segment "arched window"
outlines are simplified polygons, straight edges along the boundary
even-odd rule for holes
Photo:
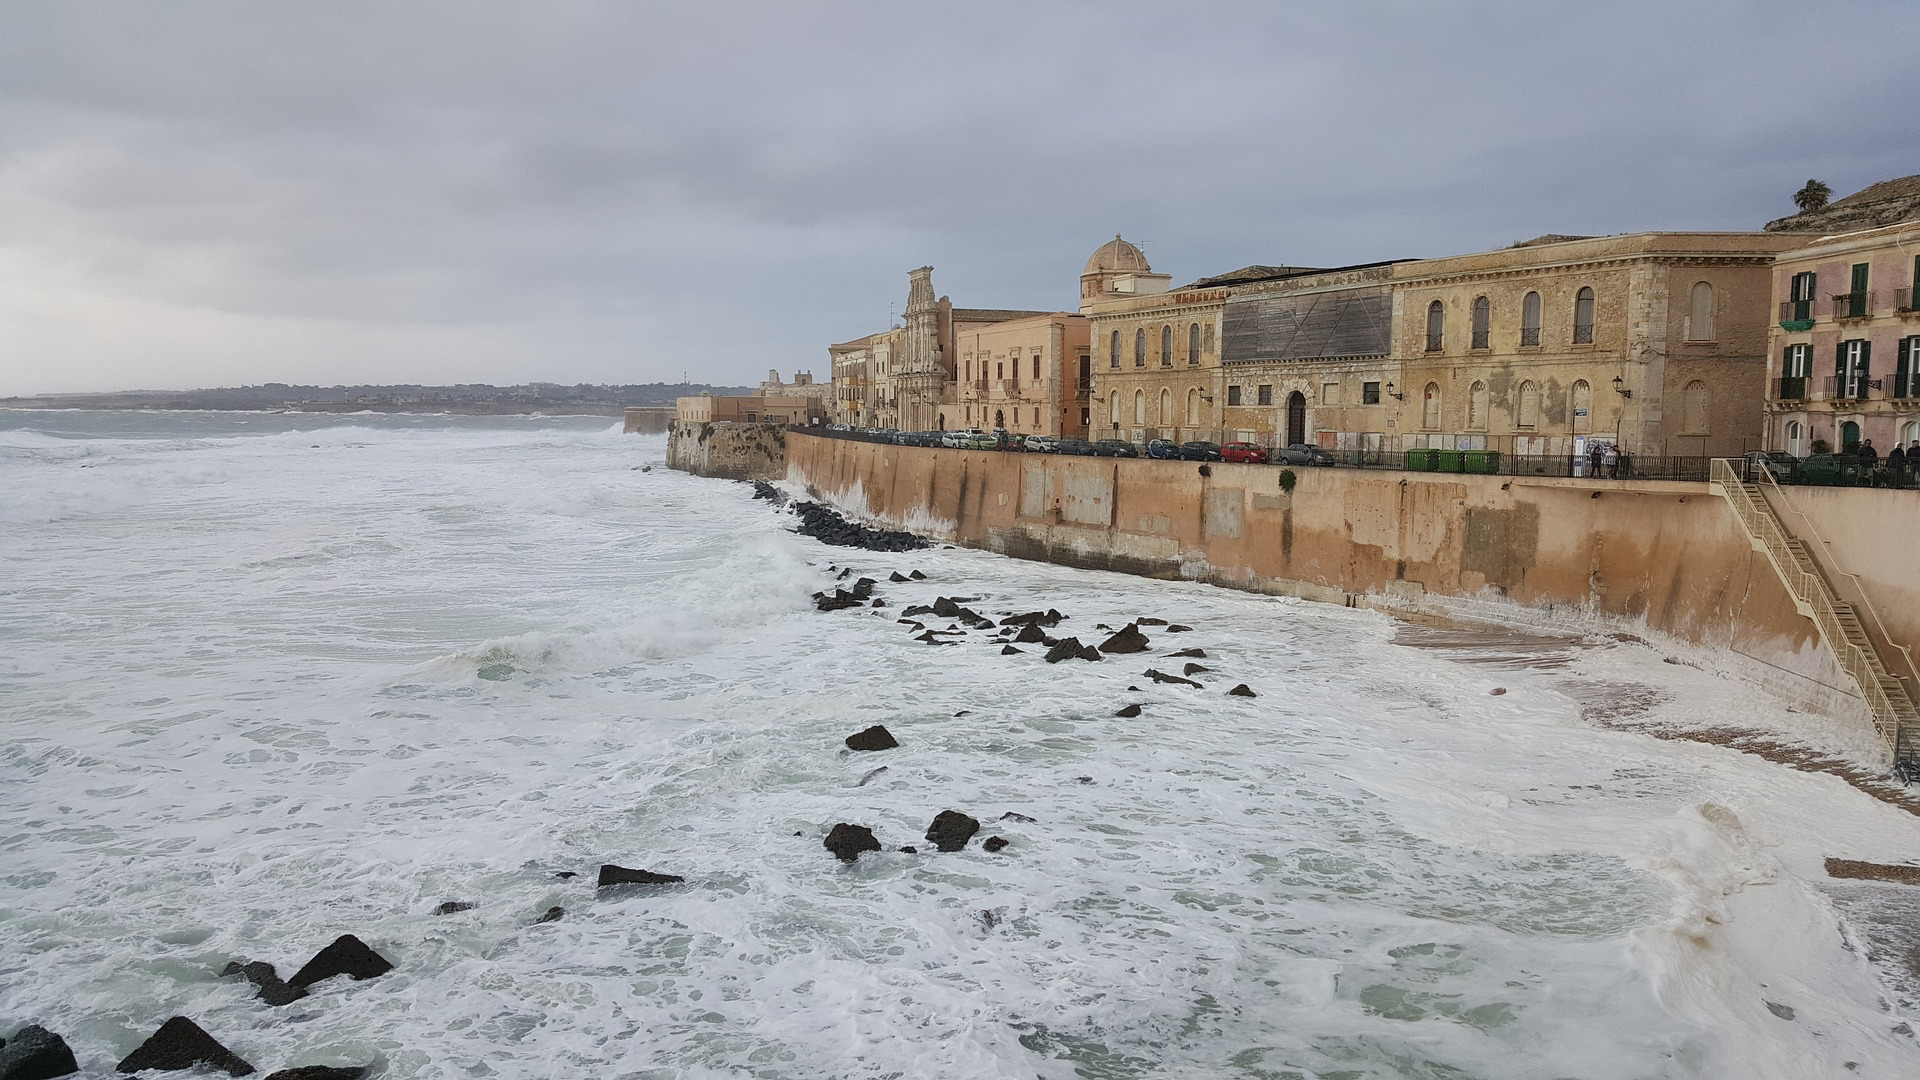
[[[1583,379],[1575,382],[1572,386],[1570,395],[1571,419],[1572,430],[1575,434],[1592,432],[1592,391],[1589,383]]]
[[[1542,304],[1540,294],[1536,291],[1529,291],[1523,299],[1520,338],[1519,345],[1524,346],[1538,346],[1540,342]]]
[[[1199,424],[1200,400],[1200,391],[1196,388],[1190,388],[1187,395],[1186,416],[1186,423],[1191,426]]]
[[[1215,353],[1215,328],[1210,322],[1203,329],[1203,351],[1210,356]]]
[[[1841,427],[1841,452],[1849,454],[1857,453],[1861,437],[1859,423],[1852,421],[1847,421]]]
[[[1710,283],[1701,280],[1693,286],[1691,297],[1691,310],[1684,336],[1686,340],[1709,341],[1714,339],[1714,290]]]
[[[1487,415],[1489,400],[1488,386],[1485,382],[1476,380],[1471,386],[1468,407],[1468,414],[1466,427],[1470,430],[1485,430],[1487,426]]]
[[[1440,352],[1443,344],[1444,316],[1444,304],[1436,299],[1429,304],[1427,314],[1425,352]]]
[[[1589,344],[1593,342],[1595,315],[1595,293],[1591,287],[1582,287],[1576,295],[1572,341],[1576,344]]]
[[[1121,336],[1120,331],[1114,330],[1111,335],[1109,355],[1111,369],[1120,367],[1121,349]]]
[[[1805,428],[1800,420],[1791,420],[1786,423],[1785,430],[1786,451],[1796,457],[1804,455]]]
[[[1173,421],[1171,390],[1163,388],[1160,393],[1159,408],[1156,418],[1156,422],[1163,426],[1171,425]]]
[[[1110,423],[1117,427],[1120,417],[1120,412],[1119,395],[1117,391],[1110,392]]]
[[[1159,366],[1166,367],[1171,366],[1173,353],[1173,331],[1170,324],[1162,327],[1160,346]]]
[[[1440,427],[1442,401],[1440,388],[1436,382],[1429,382],[1424,389],[1422,403],[1422,427],[1429,430],[1436,430]]]
[[[1920,421],[1907,421],[1902,426],[1902,440],[1909,444],[1920,443]]]
[[[1201,334],[1199,324],[1195,323],[1189,327],[1187,350],[1187,361],[1189,365],[1197,365],[1199,361]]]
[[[1533,428],[1538,426],[1540,409],[1540,394],[1538,386],[1530,380],[1521,382],[1518,393],[1515,427]]]
[[[1133,423],[1142,426],[1145,422],[1145,399],[1143,390],[1136,390],[1134,398]]]
[[[1699,380],[1693,380],[1684,389],[1683,404],[1682,433],[1687,434],[1708,434],[1708,392],[1706,382]]]
[[[1475,298],[1472,308],[1471,349],[1486,349],[1490,347],[1490,301],[1485,295]]]

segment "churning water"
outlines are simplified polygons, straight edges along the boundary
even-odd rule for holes
[[[939,550],[890,557],[818,546],[743,486],[666,471],[661,439],[618,435],[604,419],[0,412],[0,1036],[35,1021],[67,1036],[87,1073],[101,1075],[170,1015],[188,1015],[259,1068],[372,1062],[388,1077],[1727,1077],[1920,1075],[1901,1000],[1818,885],[1823,855],[1896,861],[1915,854],[1916,820],[1843,784],[1714,747],[1664,741],[1584,724],[1566,679],[1641,687],[1648,708],[1678,717],[1792,719],[1733,680],[1637,644],[1604,643],[1550,666],[1478,667],[1393,643],[1395,624],[1374,613]],[[1049,665],[971,634],[946,647],[915,641],[898,610],[944,594],[989,614],[1057,607],[1083,640],[1143,614],[1192,625],[1143,655]],[[276,962],[283,975],[348,931],[398,965],[378,980],[333,980],[277,1010],[217,971],[230,959]],[[971,813],[1011,846],[937,855],[921,836],[937,811]],[[812,611],[831,564],[882,579],[883,610]],[[887,849],[843,866],[820,843],[836,821],[870,825]],[[684,875],[686,884],[595,894],[602,861]],[[1201,690],[1147,681],[1181,647],[1204,648]],[[851,755],[841,739],[876,722],[895,732],[900,749]]]

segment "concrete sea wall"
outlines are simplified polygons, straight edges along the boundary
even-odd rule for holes
[[[787,428],[778,424],[718,422],[699,423],[675,420],[670,427],[667,462],[670,467],[703,476],[744,480],[781,478],[786,472]]]
[[[787,479],[857,513],[1006,555],[1157,577],[1202,580],[1227,586],[1448,619],[1637,628],[1727,653],[1746,678],[1803,707],[1868,723],[1864,705],[1765,558],[1754,550],[1731,510],[1701,483],[1502,477],[1321,468],[1295,468],[1293,490],[1282,488],[1282,469],[1271,466],[1010,454],[882,445],[793,433],[787,439]]]

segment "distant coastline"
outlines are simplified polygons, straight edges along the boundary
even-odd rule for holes
[[[134,391],[0,398],[0,408],[48,410],[286,412],[345,414],[358,412],[481,415],[592,415],[620,417],[629,406],[672,406],[676,398],[708,392],[718,396],[745,393],[748,388],[691,383],[606,385],[537,383],[506,387],[478,384],[443,386],[395,385],[317,386],[270,383],[257,386],[187,390]]]

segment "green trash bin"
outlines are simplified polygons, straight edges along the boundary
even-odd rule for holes
[[[1405,466],[1408,470],[1417,471],[1431,471],[1435,467],[1433,455],[1436,451],[1426,448],[1413,448],[1407,450],[1405,454]]]
[[[1500,452],[1487,450],[1464,451],[1464,472],[1474,474],[1498,474]]]
[[[1439,449],[1434,451],[1434,470],[1440,472],[1459,473],[1464,471],[1464,451]]]

